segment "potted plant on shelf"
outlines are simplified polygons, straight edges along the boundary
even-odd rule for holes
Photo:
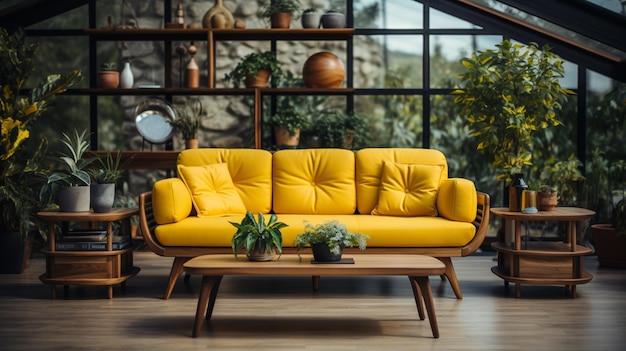
[[[299,143],[301,129],[306,129],[309,125],[308,118],[294,108],[290,107],[286,107],[271,116],[269,123],[274,127],[274,134],[276,142],[276,146],[280,148],[285,146],[290,147],[296,147]]]
[[[5,29],[0,29],[0,114],[2,130],[0,141],[0,147],[3,151],[0,157],[0,204],[2,215],[0,222],[0,273],[21,273],[27,264],[30,253],[31,232],[37,228],[37,212],[44,208],[46,204],[39,201],[40,189],[47,183],[47,171],[40,165],[46,152],[48,143],[45,137],[32,147],[27,146],[34,125],[47,109],[49,100],[57,94],[78,83],[82,78],[81,72],[77,70],[65,75],[53,74],[48,76],[40,82],[27,94],[23,96],[24,84],[34,69],[33,58],[36,52],[37,44],[27,44],[24,32],[20,29],[10,35]]]
[[[122,177],[123,171],[122,152],[117,150],[115,159],[110,151],[107,151],[106,154],[95,159],[99,166],[87,169],[93,181],[90,187],[90,197],[91,207],[95,213],[100,213],[109,212],[113,206],[115,199],[116,182]],[[124,164],[130,161],[132,157],[124,161]]]
[[[243,82],[247,88],[256,87],[261,88],[266,86],[270,78],[275,85],[279,84],[283,74],[274,52],[269,51],[262,53],[252,53],[245,56],[236,66],[231,72],[225,75],[225,81],[231,81],[235,87],[239,87]]]
[[[333,9],[329,9],[321,17],[321,23],[323,28],[345,28],[345,15]]]
[[[186,103],[183,109],[178,113],[178,117],[168,122],[173,126],[176,131],[180,133],[185,141],[185,147],[188,149],[198,148],[198,132],[202,118],[203,110],[202,104],[199,98],[197,98],[195,103],[191,104]]]
[[[97,78],[96,82],[98,88],[116,88],[119,86],[120,78],[120,73],[116,69],[114,63],[103,63],[97,73]]]
[[[369,139],[369,128],[368,117],[362,114],[350,113],[346,113],[341,111],[325,112],[317,117],[313,123],[312,130],[316,135],[322,147],[339,147],[349,149],[358,149],[366,146]]]
[[[248,259],[252,261],[268,261],[273,259],[277,253],[282,255],[282,235],[280,230],[288,225],[278,221],[276,214],[271,214],[269,221],[266,225],[265,218],[262,213],[258,212],[258,219],[248,210],[241,223],[229,222],[237,229],[231,241],[232,250],[236,258],[241,250],[245,250]]]
[[[303,11],[303,12],[301,16],[301,23],[303,28],[318,28],[320,27],[320,23],[321,15],[315,8],[308,8]]]
[[[360,233],[349,232],[344,224],[336,220],[331,220],[317,225],[313,225],[309,223],[306,224],[303,233],[297,235],[294,243],[297,248],[298,252],[305,246],[310,246],[312,249],[314,260],[318,262],[333,261],[337,261],[341,260],[342,253],[344,248],[356,246],[361,250],[365,250],[369,237]]]
[[[95,158],[83,158],[84,153],[90,148],[87,130],[80,132],[74,130],[73,134],[69,135],[64,132],[61,140],[67,150],[66,153],[61,152],[59,158],[62,162],[62,166],[63,170],[55,172],[48,176],[48,183],[42,190],[42,198],[47,199],[51,199],[54,193],[56,196],[56,202],[59,206],[60,210],[66,212],[87,212],[90,208],[90,188],[91,178],[86,168]]]
[[[290,28],[292,16],[297,16],[301,8],[300,3],[296,0],[270,0],[265,9],[263,13],[263,17],[269,18],[270,22],[271,28]]]

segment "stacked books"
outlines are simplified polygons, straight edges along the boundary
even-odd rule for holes
[[[103,251],[107,250],[107,234],[106,230],[88,230],[84,231],[70,231],[63,234],[55,243],[55,250],[62,251]],[[123,236],[113,235],[112,250],[120,250],[130,246],[131,244],[131,238],[128,236]]]

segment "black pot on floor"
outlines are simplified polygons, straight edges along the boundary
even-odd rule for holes
[[[19,274],[23,272],[24,268],[25,243],[19,232],[0,232],[0,274]]]
[[[320,244],[312,244],[311,246],[315,262],[328,262],[341,261],[342,253],[337,254],[331,253],[328,245],[324,243]]]

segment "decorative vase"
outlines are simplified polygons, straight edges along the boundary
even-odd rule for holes
[[[103,213],[110,212],[113,206],[115,197],[115,183],[109,183],[105,184],[90,184],[90,197],[91,207],[95,213]]]
[[[195,88],[199,87],[199,68],[196,62],[194,57],[191,57],[190,61],[186,67],[186,87],[189,88]]]
[[[276,142],[276,146],[279,148],[294,148],[298,146],[300,137],[300,129],[296,129],[294,135],[290,135],[289,132],[285,126],[274,126],[274,134]]]
[[[539,192],[538,195],[538,209],[541,211],[552,211],[557,206],[558,202],[558,193],[556,192],[549,193],[543,192]]]
[[[344,28],[345,26],[345,15],[341,13],[331,12],[330,13],[326,13],[321,16],[321,23],[323,28]]]
[[[312,88],[339,88],[342,86],[345,75],[345,68],[342,61],[335,55],[329,52],[319,52],[310,56],[305,62],[302,73],[306,86]]]
[[[133,72],[130,65],[130,62],[125,62],[124,67],[120,75],[120,88],[127,89],[132,88],[134,83],[134,79]]]
[[[96,82],[98,88],[117,88],[119,85],[120,73],[114,70],[99,70],[97,77],[97,84]]]
[[[261,70],[256,74],[258,75],[248,75],[246,78],[245,82],[245,86],[249,88],[262,88],[267,87],[270,77],[270,72],[266,70]]]
[[[280,12],[278,13],[273,13],[270,18],[270,22],[271,28],[283,28],[285,29],[290,28],[291,22],[292,14],[287,12]]]
[[[604,267],[621,268],[626,268],[626,236],[618,236],[614,227],[610,224],[593,224],[591,227],[591,233],[594,243],[599,265]]]
[[[59,188],[56,193],[57,201],[61,212],[88,212],[90,209],[90,186],[65,186]]]
[[[522,191],[528,189],[528,186],[523,178],[523,172],[514,174],[512,183],[509,188],[509,211],[522,211]]]
[[[301,23],[303,28],[319,28],[320,26],[321,14],[316,12],[308,12],[310,13],[305,13],[301,15]]]
[[[534,214],[538,212],[537,197],[537,191],[533,190],[523,190],[522,193],[521,209],[522,213],[529,214]]]
[[[232,14],[223,4],[223,0],[216,0],[215,5],[207,11],[203,18],[202,22],[203,28],[233,28],[234,24],[234,19]]]
[[[250,253],[251,254],[247,254],[247,258],[251,261],[263,262],[264,261],[269,261],[273,260],[276,254],[275,249],[272,249],[271,252],[262,251],[257,249],[253,249]]]
[[[314,260],[317,262],[331,262],[340,261],[342,256],[342,251],[338,254],[331,253],[329,247],[325,242],[320,244],[312,244],[311,247],[313,254]]]

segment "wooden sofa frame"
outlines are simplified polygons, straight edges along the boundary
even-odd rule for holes
[[[418,254],[431,256],[439,259],[445,264],[446,268],[444,276],[448,279],[457,298],[462,300],[462,294],[451,258],[456,257],[463,257],[473,254],[482,244],[486,236],[489,224],[490,206],[490,197],[487,193],[477,192],[477,214],[473,223],[477,229],[475,236],[469,243],[462,247],[368,247],[365,252],[369,254]],[[183,264],[194,257],[209,254],[223,254],[232,253],[232,249],[228,247],[176,247],[164,246],[159,243],[154,233],[157,224],[154,218],[152,206],[152,192],[146,192],[139,195],[139,215],[140,219],[139,228],[148,248],[158,255],[166,257],[174,257],[169,279],[163,297],[165,299],[169,299],[177,280],[183,273]],[[296,248],[283,248],[283,253],[296,253]],[[319,277],[313,277],[314,289],[319,288]],[[356,248],[352,250],[346,249],[347,253],[360,253]]]

